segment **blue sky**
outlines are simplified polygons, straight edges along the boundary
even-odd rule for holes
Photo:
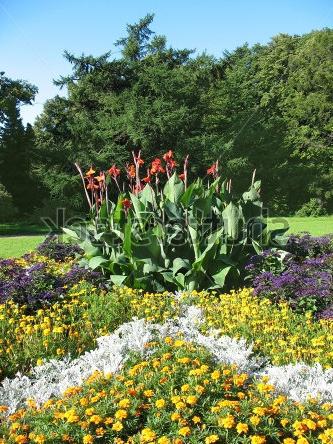
[[[83,53],[97,55],[113,49],[117,51],[113,44],[119,37],[124,35],[126,24],[135,22],[149,12],[156,13],[153,30],[160,34],[166,35],[170,44],[177,48],[192,48],[220,56],[225,49],[231,50],[247,41],[249,44],[269,42],[270,37],[279,33],[300,34],[325,27],[333,27],[333,0],[204,0],[93,0],[0,0],[0,70],[5,72],[9,77],[26,79],[38,86],[39,92],[34,106],[27,106],[22,109],[23,120],[32,122],[37,114],[41,112],[44,101],[60,92],[52,83],[52,79],[70,72],[70,65],[62,58],[62,52],[66,49],[77,54]]]

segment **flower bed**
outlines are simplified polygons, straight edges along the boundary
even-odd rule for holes
[[[38,253],[28,255],[21,259],[2,261],[0,265],[0,398],[0,443],[135,443],[267,443],[333,443],[333,344],[332,321],[319,318],[315,312],[300,310],[287,298],[273,298],[271,292],[263,293],[246,288],[224,294],[205,291],[151,293],[124,287],[107,287],[101,275],[78,268],[73,260],[76,253],[70,246],[57,246],[48,241]],[[295,266],[308,266],[309,260],[314,265],[331,254],[331,243],[299,240],[293,238],[290,253]],[[269,264],[275,277],[282,272],[276,264],[280,257],[267,253],[259,267]]]

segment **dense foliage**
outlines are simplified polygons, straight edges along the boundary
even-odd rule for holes
[[[15,207],[22,214],[27,214],[31,213],[32,209],[40,204],[42,188],[39,184],[33,172],[34,156],[34,135],[32,127],[29,123],[25,128],[20,117],[20,106],[23,105],[31,104],[37,92],[37,88],[24,81],[15,81],[6,77],[3,72],[0,72],[0,185],[1,189],[0,194],[0,218],[9,221],[16,215]],[[8,194],[11,197],[11,205],[9,208]]]
[[[311,311],[300,313],[295,310],[293,300],[273,297],[268,290],[256,296],[251,288],[222,294],[212,291],[196,291],[152,293],[125,287],[108,287],[100,285],[102,277],[77,266],[73,259],[78,253],[77,247],[54,242],[55,238],[48,238],[39,248],[39,253],[31,253],[19,259],[2,260],[0,266],[0,443],[42,444],[66,442],[91,444],[96,442],[182,444],[189,442],[218,443],[226,442],[258,444],[330,444],[333,433],[333,386],[332,319],[320,319]],[[304,267],[309,273],[300,290],[306,291],[324,270],[324,261],[332,255],[332,237],[291,236],[281,259],[281,252],[269,250],[253,259],[249,267],[252,273],[268,269],[280,278],[282,268],[290,272],[295,267]],[[100,211],[92,210],[97,222],[102,218],[103,199],[93,201]],[[177,183],[175,172],[165,184],[166,190]],[[90,172],[86,183],[95,184],[95,176]],[[139,202],[140,191],[126,203]],[[130,218],[130,206],[126,204],[126,212],[120,216]],[[102,191],[94,187],[87,190],[93,194]],[[133,192],[138,184],[133,179]]]
[[[250,46],[246,44],[218,58],[186,49],[179,50],[168,46],[165,36],[156,35],[151,29],[153,15],[148,15],[136,24],[127,26],[127,34],[117,42],[119,50],[113,59],[109,53],[96,57],[83,55],[78,57],[65,51],[65,56],[74,69],[72,75],[61,78],[55,82],[69,92],[67,97],[57,96],[47,102],[33,129],[29,125],[24,129],[19,114],[19,107],[32,101],[37,89],[25,82],[10,80],[1,73],[0,86],[0,161],[2,165],[0,179],[22,214],[37,206],[48,213],[66,199],[66,207],[73,212],[81,210],[81,202],[78,197],[79,183],[73,173],[73,162],[100,167],[108,163],[124,164],[132,150],[144,149],[152,161],[165,147],[175,149],[181,156],[190,153],[195,168],[191,174],[203,173],[206,165],[219,157],[225,177],[235,177],[238,192],[247,186],[243,171],[255,168],[265,184],[264,199],[274,214],[290,214],[298,210],[301,215],[318,215],[333,211],[333,194],[332,101],[333,77],[331,58],[333,47],[333,33],[331,29],[325,29],[300,36],[277,35],[267,44]],[[15,177],[14,168],[25,172],[18,182]]]
[[[90,210],[88,222],[70,229],[64,228],[65,232],[73,237],[85,252],[81,265],[86,265],[93,269],[102,268],[115,284],[158,291],[165,290],[183,290],[216,289],[239,287],[244,279],[244,265],[251,255],[277,243],[275,237],[287,230],[268,231],[262,212],[263,206],[260,195],[261,181],[255,181],[255,171],[249,189],[239,198],[234,196],[231,179],[222,182],[217,161],[207,171],[208,183],[199,178],[189,183],[189,168],[187,155],[179,173],[173,151],[169,150],[161,159],[156,157],[148,168],[146,177],[142,177],[142,168],[145,162],[141,155],[133,153],[133,163],[126,166],[127,180],[121,183],[121,170],[114,164],[107,172],[101,171],[98,176],[92,168],[84,175],[77,164]],[[114,200],[109,199],[114,188],[119,192]]]
[[[59,80],[58,84],[68,89],[68,98],[58,96],[47,103],[35,126],[37,145],[40,161],[36,167],[43,182],[54,195],[67,197],[66,205],[79,206],[78,181],[73,175],[73,163],[92,164],[99,168],[109,163],[125,164],[131,151],[143,149],[149,162],[166,148],[174,149],[182,156],[190,152],[194,175],[204,172],[206,166],[219,157],[224,177],[233,177],[238,192],[248,187],[244,171],[256,168],[265,185],[263,199],[275,214],[289,214],[305,206],[303,213],[322,214],[333,209],[332,189],[333,185],[332,111],[332,96],[333,80],[331,58],[333,47],[333,32],[329,28],[301,36],[277,35],[266,45],[242,46],[218,59],[206,54],[195,55],[192,51],[172,49],[168,46],[164,37],[152,34],[150,27],[153,16],[148,16],[137,24],[128,26],[126,37],[118,42],[122,54],[112,59],[108,53],[100,57],[65,55],[73,67],[73,75]]]
[[[300,311],[310,310],[325,318],[331,317],[333,304],[333,236],[315,237],[305,236],[290,236],[285,251],[277,250],[266,250],[259,255],[254,256],[246,267],[253,286],[257,295],[263,295],[277,301],[287,301],[294,308]]]
[[[68,288],[84,279],[89,278],[91,282],[98,282],[102,277],[96,272],[92,272],[76,265],[64,264],[52,260],[45,262],[45,257],[33,254],[19,260],[11,259],[5,259],[0,261],[0,302],[11,300],[20,304],[28,304],[29,310],[34,309],[46,304],[48,305],[55,300],[66,295]]]
[[[270,443],[299,444],[330,443],[332,418],[329,404],[319,405],[314,401],[305,405],[292,402],[284,396],[274,395],[274,387],[265,380],[251,381],[251,376],[229,365],[217,365],[205,349],[188,342],[167,337],[164,344],[153,344],[159,348],[145,360],[135,355],[118,375],[104,374],[97,371],[88,378],[83,387],[75,386],[68,389],[62,398],[49,400],[39,410],[33,401],[29,401],[29,406],[10,416],[4,435],[9,443],[22,443],[57,444],[68,442],[88,444],[113,442],[118,444],[131,443],[181,444],[190,443],[233,443],[266,444]]]

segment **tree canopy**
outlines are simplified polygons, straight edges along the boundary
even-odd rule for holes
[[[292,214],[311,202],[322,211],[333,212],[333,115],[332,111],[333,91],[333,29],[324,29],[299,36],[282,34],[273,37],[268,44],[250,46],[246,44],[217,58],[205,53],[199,54],[190,49],[175,49],[169,46],[165,36],[157,35],[151,30],[153,15],[148,15],[135,24],[127,25],[127,34],[115,43],[121,52],[114,55],[110,52],[98,57],[65,53],[65,57],[72,66],[72,75],[58,78],[55,83],[67,89],[67,97],[57,96],[47,102],[42,113],[34,124],[35,142],[32,169],[52,197],[63,199],[66,204],[74,208],[81,207],[80,183],[73,166],[74,162],[104,168],[114,163],[123,165],[129,160],[131,151],[142,149],[146,164],[166,149],[174,149],[179,160],[189,153],[192,174],[202,173],[218,157],[225,177],[232,177],[235,191],[243,189],[255,168],[263,183],[264,200],[274,214]],[[17,95],[17,100],[31,100],[35,91],[27,86],[25,94]]]

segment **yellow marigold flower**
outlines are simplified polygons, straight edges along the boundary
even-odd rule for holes
[[[190,427],[186,426],[179,429],[178,434],[185,437],[190,435],[191,433]]]
[[[123,426],[121,422],[119,421],[118,421],[114,423],[112,427],[112,430],[117,431],[121,431],[123,428]]]
[[[84,436],[83,439],[83,443],[86,444],[92,444],[94,441],[94,439],[92,435],[88,434]]]
[[[98,415],[93,415],[89,418],[89,422],[92,423],[96,424],[97,425],[101,423],[102,422],[102,418]]]
[[[153,442],[156,440],[156,434],[153,430],[149,428],[144,428],[141,433],[140,442],[144,443],[148,443]]]
[[[234,416],[230,415],[227,415],[227,416],[223,418],[219,418],[218,422],[219,426],[223,426],[224,428],[229,429],[233,428],[235,425],[235,420]]]
[[[186,406],[186,404],[182,401],[180,401],[176,403],[175,406],[177,410],[181,410],[185,408]]]
[[[190,405],[194,405],[196,404],[198,400],[197,396],[191,395],[186,398],[186,403]]]
[[[144,393],[145,396],[149,398],[154,396],[154,391],[152,390],[145,390]]]
[[[251,436],[251,444],[265,444],[266,442],[266,438],[263,436],[258,435],[255,435]]]
[[[193,416],[192,420],[194,424],[197,424],[201,422],[201,418],[197,416]]]
[[[174,343],[174,347],[178,347],[177,348],[181,347],[186,343],[182,340],[175,340]]]
[[[315,422],[313,420],[309,419],[305,419],[303,422],[309,429],[310,430],[316,430],[317,426]]]
[[[212,435],[211,435],[205,438],[205,444],[207,444],[216,443],[219,439],[218,435],[214,434]]]
[[[189,384],[185,384],[181,386],[181,391],[184,392],[185,392],[189,391],[190,387],[190,386]]]
[[[42,358],[38,358],[36,362],[37,366],[39,366],[43,365],[43,359]]]
[[[159,438],[157,442],[159,444],[170,444],[170,440],[167,437],[163,436]]]
[[[289,420],[285,418],[282,418],[280,422],[283,427],[287,427],[286,426],[289,422]]]
[[[94,414],[95,409],[93,408],[87,408],[85,411],[85,415],[90,416]]]
[[[24,444],[28,443],[28,437],[26,435],[20,434],[15,437],[15,443],[20,444]]]
[[[173,339],[170,337],[166,337],[164,340],[165,343],[169,345],[171,345],[173,343]]]
[[[126,419],[128,415],[127,411],[123,409],[120,409],[116,411],[115,416],[116,419],[121,420]]]
[[[178,358],[177,361],[179,363],[186,364],[190,362],[190,358],[188,357],[184,357],[182,358]]]
[[[158,408],[164,408],[164,407],[166,403],[164,399],[158,399],[157,401],[156,399],[155,406]]]
[[[123,399],[118,402],[118,406],[121,408],[129,408],[130,404],[130,400],[126,398],[127,399]]]
[[[40,435],[36,435],[33,441],[37,444],[44,444],[45,442],[45,436],[42,434],[38,434]]]
[[[260,422],[260,417],[258,416],[251,416],[250,419],[251,424],[255,426],[257,426]]]
[[[297,442],[292,438],[286,438],[283,440],[283,444],[294,444]]]
[[[245,433],[245,435],[248,431],[248,425],[245,423],[241,423],[241,422],[237,424],[236,429],[237,433],[240,434]]]
[[[296,444],[309,444],[309,442],[305,437],[301,437],[297,439]]]
[[[212,379],[216,381],[217,380],[220,378],[221,374],[219,370],[216,370],[212,372],[211,377]]]
[[[256,407],[253,409],[253,413],[254,413],[259,416],[265,416],[266,412],[266,409],[262,407]]]
[[[105,433],[105,429],[102,427],[100,427],[96,429],[96,435],[99,436],[103,436]]]

